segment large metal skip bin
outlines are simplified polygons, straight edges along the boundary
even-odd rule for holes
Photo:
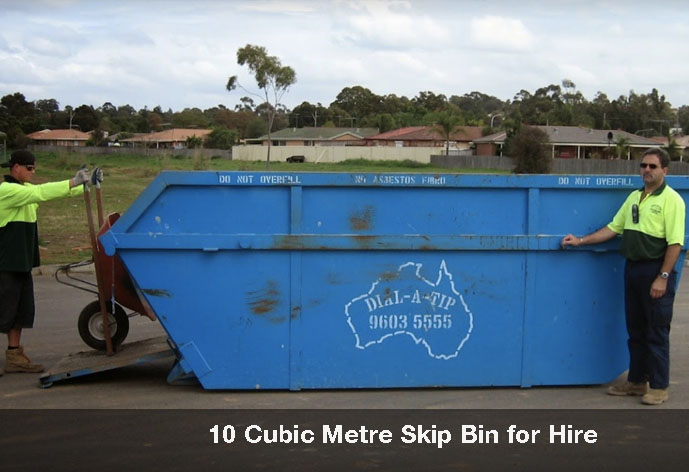
[[[197,172],[162,172],[101,240],[108,254],[117,252],[180,353],[179,369],[194,374],[207,389],[266,389],[564,385],[605,383],[617,377],[628,366],[623,306],[623,261],[617,239],[604,245],[562,250],[558,244],[565,233],[586,234],[609,222],[630,191],[642,185],[640,178],[631,176],[564,176]],[[687,199],[689,186],[686,178],[669,177],[667,181]]]

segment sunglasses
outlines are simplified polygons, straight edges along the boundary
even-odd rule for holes
[[[639,222],[639,208],[637,204],[633,204],[631,209],[632,213],[632,220],[634,224],[638,224]]]
[[[648,168],[652,169],[656,169],[658,166],[659,165],[655,164],[640,163],[640,168],[644,169],[648,167]]]

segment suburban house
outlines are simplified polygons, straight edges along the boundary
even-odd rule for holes
[[[26,135],[34,144],[38,145],[59,146],[75,146],[84,147],[91,136],[89,133],[74,129],[58,129],[50,130],[49,128]]]
[[[369,136],[376,134],[380,131],[376,128],[350,128],[328,127],[305,127],[301,128],[287,128],[271,133],[272,146],[333,146],[364,145],[364,139]],[[268,136],[264,135],[257,138],[250,138],[244,141],[248,144],[257,144],[268,145]]]
[[[129,147],[141,147],[161,149],[183,149],[187,147],[187,139],[194,136],[203,139],[213,131],[209,129],[193,129],[176,128],[142,135],[126,139],[119,140],[122,146]]]
[[[615,157],[616,153],[615,147],[619,138],[624,138],[629,150],[625,159],[630,159],[636,154],[640,153],[649,148],[658,146],[658,142],[620,130],[599,130],[573,126],[533,126],[542,130],[547,134],[553,158],[570,158],[581,159]],[[506,132],[502,131],[475,140],[476,154],[480,156],[502,156],[502,150],[506,140]]]
[[[413,126],[411,127],[406,127],[370,136],[365,139],[366,145],[373,146],[414,147],[446,147],[446,141],[442,133],[432,126]],[[482,128],[473,126],[459,126],[450,134],[450,149],[457,150],[462,150],[469,149],[474,141],[482,136]]]

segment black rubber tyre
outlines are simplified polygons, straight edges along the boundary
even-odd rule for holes
[[[78,323],[78,330],[81,338],[88,346],[94,349],[104,351],[106,350],[106,345],[103,328],[102,315],[100,309],[100,302],[97,300],[90,303],[84,308],[79,316]],[[115,314],[112,313],[112,304],[108,301],[106,305],[110,321],[110,333],[113,346],[117,346],[121,344],[128,334],[129,328],[129,321],[127,316],[121,306],[115,303]]]

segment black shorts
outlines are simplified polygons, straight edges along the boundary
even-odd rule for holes
[[[0,271],[0,333],[8,333],[9,329],[33,328],[35,311],[33,283],[31,272],[20,272]]]

